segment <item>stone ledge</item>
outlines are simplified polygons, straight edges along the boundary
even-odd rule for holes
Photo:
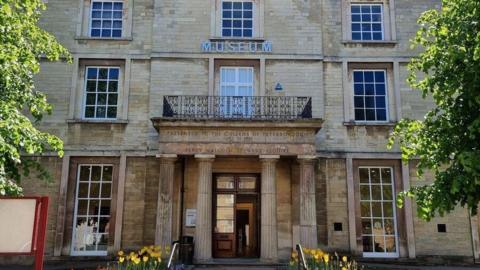
[[[122,120],[120,119],[116,120],[98,119],[100,120],[75,119],[68,119],[66,120],[67,124],[114,124],[125,125],[129,123],[129,121],[127,120]]]
[[[321,129],[324,120],[320,118],[287,120],[260,120],[238,119],[227,119],[223,120],[219,119],[187,119],[164,117],[155,117],[150,119],[157,130],[161,127],[185,127],[212,128],[285,128],[306,128],[313,129],[317,131]]]
[[[91,41],[89,40],[98,41],[131,41],[134,39],[130,36],[131,37],[113,38],[96,37],[84,36],[75,36],[74,39],[80,41]]]
[[[348,40],[343,40],[342,42],[345,46],[354,47],[360,47],[358,46],[365,47],[395,47],[398,43],[398,41],[394,40],[388,40],[370,41],[366,41]]]
[[[348,127],[359,126],[364,126],[381,127],[393,127],[398,123],[396,122],[343,122],[343,125]]]
[[[223,37],[210,37],[209,40],[212,41],[237,41],[250,42],[248,41],[255,42],[264,42],[266,39],[262,37]]]

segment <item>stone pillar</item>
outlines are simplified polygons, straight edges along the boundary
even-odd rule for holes
[[[172,245],[172,234],[173,196],[174,171],[175,167],[175,162],[177,159],[177,155],[159,155],[160,161],[160,171],[157,208],[156,228],[155,237],[155,244],[163,247]]]
[[[195,155],[198,165],[197,201],[196,210],[197,214],[196,218],[195,239],[195,259],[198,261],[204,261],[212,259],[212,166],[215,156],[213,155]]]
[[[300,175],[299,187],[300,195],[300,244],[306,248],[317,248],[318,244],[317,235],[316,212],[315,185],[315,172],[314,168],[316,157],[314,156],[298,156]]]
[[[261,188],[261,239],[260,243],[261,247],[261,259],[267,261],[276,261],[278,258],[278,245],[277,224],[276,179],[276,164],[280,156],[271,155],[273,156],[259,156],[262,163]]]

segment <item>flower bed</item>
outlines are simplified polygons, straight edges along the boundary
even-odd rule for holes
[[[340,257],[336,252],[332,255],[328,253],[326,253],[319,249],[310,249],[304,248],[303,250],[305,257],[306,264],[309,270],[359,270],[364,268],[360,266],[353,260],[350,260],[345,256]],[[291,260],[289,266],[290,269],[298,269],[299,260],[297,252],[292,252]]]
[[[162,255],[168,256],[170,252],[170,247],[166,247],[162,250],[161,246],[146,246],[138,251],[133,251],[127,254],[123,251],[119,251],[117,260],[113,266],[109,267],[109,270],[161,270],[166,269],[167,262],[162,259]]]

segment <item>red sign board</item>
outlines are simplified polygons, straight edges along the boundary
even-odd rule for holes
[[[43,270],[44,246],[45,248],[47,218],[48,210],[48,197],[0,197],[0,216],[2,221],[0,225],[0,256],[5,256],[28,255],[35,256],[35,270]]]

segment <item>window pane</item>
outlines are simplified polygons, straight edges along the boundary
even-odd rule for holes
[[[373,202],[371,203],[372,205],[372,216],[375,217],[380,217],[381,219],[382,215],[382,203],[380,202]]]
[[[385,183],[391,183],[391,169],[389,168],[382,168],[381,171],[382,182]]]
[[[365,104],[364,106],[364,97],[360,96],[362,97],[354,97],[354,104],[355,108],[364,108]]]
[[[372,199],[370,197],[370,187],[366,185],[362,185],[360,186],[361,200],[368,200]]]
[[[217,207],[217,213],[216,218],[220,220],[233,220],[234,218],[234,211],[233,207],[227,207],[229,208],[223,207]]]
[[[378,168],[374,168],[370,170],[370,175],[372,184],[373,183],[380,183],[380,169]]]
[[[365,119],[369,121],[375,121],[376,119],[375,114],[375,110],[373,109],[367,109],[365,110],[366,116],[365,114]]]
[[[369,183],[369,169],[367,168],[361,168],[359,169],[360,183]]]
[[[372,193],[372,200],[382,200],[382,193],[381,186],[379,185],[373,185],[372,187],[371,185]]]
[[[365,108],[375,108],[375,98],[371,96],[366,96],[365,99]]]
[[[357,95],[364,95],[364,87],[362,83],[355,83],[354,86],[354,94]]]
[[[375,236],[374,239],[374,251],[377,252],[385,252],[384,236]]]
[[[380,83],[380,84],[378,83],[376,84],[375,85],[375,94],[378,95],[385,95],[385,84]]]
[[[100,105],[106,105],[107,99],[107,95],[105,94],[99,94],[97,97],[97,104]]]
[[[373,244],[372,237],[370,236],[364,236],[362,237],[363,247],[363,251],[366,252],[373,252]]]
[[[247,10],[251,10],[253,7],[253,6],[252,2],[244,2],[243,4],[243,8]]]
[[[216,228],[216,232],[221,233],[233,233],[234,231],[234,224],[233,220],[217,220]]]
[[[217,194],[217,206],[233,206],[234,202],[234,195],[232,194]]]
[[[108,105],[117,105],[117,94],[109,94],[108,97]]]
[[[225,9],[231,9],[232,7],[232,2],[223,2],[222,4],[222,8]]]
[[[363,72],[361,71],[354,71],[354,82],[363,83],[364,79],[363,78]]]
[[[375,93],[375,85],[372,83],[366,83],[365,86],[365,95],[374,95]]]
[[[233,177],[221,177],[217,178],[217,189],[234,189],[234,181]]]
[[[369,217],[371,216],[370,203],[366,202],[361,202],[361,216],[364,217]]]
[[[123,8],[123,3],[115,2],[117,3],[114,3],[113,9],[116,10],[122,10]]]
[[[365,234],[372,234],[372,228],[371,219],[369,218],[367,219],[362,219],[362,233]]]
[[[103,107],[97,107],[96,110],[96,117],[99,118],[105,118],[106,114],[106,107],[102,106]]]
[[[86,106],[85,111],[85,118],[93,118],[95,113],[95,107],[93,106]]]
[[[385,121],[387,120],[386,111],[385,109],[378,109],[377,112],[377,120],[380,121]]]
[[[107,81],[98,81],[97,91],[100,92],[106,92],[107,86]]]
[[[111,196],[111,184],[109,183],[103,183],[102,186],[101,197],[104,198],[110,198]]]
[[[355,109],[355,120],[359,121],[363,121],[366,120],[365,115],[365,110],[363,109]]]
[[[108,92],[112,93],[116,93],[118,90],[118,82],[116,81],[110,81],[108,87]]]
[[[239,180],[239,188],[242,189],[255,189],[256,187],[256,178],[254,177],[241,177]]]
[[[396,252],[396,246],[395,237],[391,237],[387,236],[386,238],[385,236],[385,246],[386,252]]]

